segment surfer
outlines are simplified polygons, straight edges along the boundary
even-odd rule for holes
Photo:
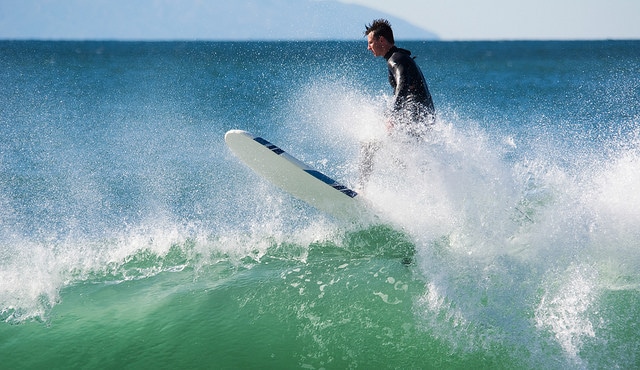
[[[409,50],[399,48],[395,45],[393,33],[390,23],[384,19],[377,19],[367,26],[364,32],[368,42],[368,48],[375,57],[382,56],[387,61],[389,81],[394,90],[392,106],[387,118],[388,129],[400,128],[410,135],[418,137],[422,136],[425,132],[435,121],[435,110],[432,98],[422,72],[416,63]]]
[[[389,133],[401,131],[415,138],[421,138],[435,121],[435,110],[432,98],[422,72],[416,63],[409,50],[398,48],[395,44],[392,28],[388,20],[378,19],[367,25],[364,33],[367,38],[368,48],[375,57],[382,56],[387,61],[389,82],[394,90],[392,106],[386,116],[387,129]],[[363,188],[371,174],[374,154],[379,148],[380,143],[364,143],[361,148],[360,175],[359,187]]]

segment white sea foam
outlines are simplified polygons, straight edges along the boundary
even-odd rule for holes
[[[505,340],[519,344],[535,354],[546,340],[554,341],[573,364],[581,364],[580,351],[586,340],[597,339],[597,326],[591,317],[598,309],[599,292],[624,282],[638,287],[640,262],[637,251],[640,229],[640,189],[638,144],[622,145],[603,162],[600,155],[583,150],[572,152],[550,141],[520,146],[516,135],[491,134],[475,123],[463,120],[452,112],[444,112],[422,143],[396,135],[387,136],[380,113],[386,98],[368,97],[352,91],[349,87],[337,82],[319,86],[314,84],[296,100],[296,109],[316,108],[305,142],[320,142],[331,147],[313,154],[332,152],[330,163],[346,161],[349,165],[336,171],[344,178],[357,177],[356,142],[376,140],[380,149],[376,152],[373,173],[363,192],[384,220],[409,233],[417,246],[419,269],[428,281],[428,288],[416,306],[434,329],[457,345],[472,350]],[[535,331],[523,312],[535,311]]]

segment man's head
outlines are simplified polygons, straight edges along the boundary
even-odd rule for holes
[[[368,44],[368,48],[376,57],[385,55],[394,45],[394,38],[392,29],[390,23],[384,19],[378,19],[373,21],[370,25],[367,25],[364,33],[367,38]]]

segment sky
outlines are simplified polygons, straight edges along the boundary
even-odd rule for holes
[[[110,0],[0,0],[0,39],[79,40],[347,40],[363,39],[364,24],[376,18],[385,17],[392,21],[400,39],[435,39],[436,35],[392,15],[360,5],[344,3],[332,0]]]
[[[315,39],[362,39],[362,28],[375,17],[387,17],[393,22],[396,39],[485,40],[529,40],[640,39],[640,0],[194,0],[0,0],[0,39],[51,39],[184,40]]]
[[[341,2],[362,5],[397,16],[415,25],[438,34],[441,40],[525,40],[534,39],[541,40],[620,39],[640,39],[640,0],[391,0],[340,0]]]

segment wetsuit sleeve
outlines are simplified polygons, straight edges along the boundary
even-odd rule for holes
[[[405,101],[409,94],[410,81],[407,81],[408,74],[406,68],[403,64],[392,61],[389,67],[390,79],[393,79],[392,85],[394,88],[393,109],[392,107],[393,112],[397,112],[401,110]]]

